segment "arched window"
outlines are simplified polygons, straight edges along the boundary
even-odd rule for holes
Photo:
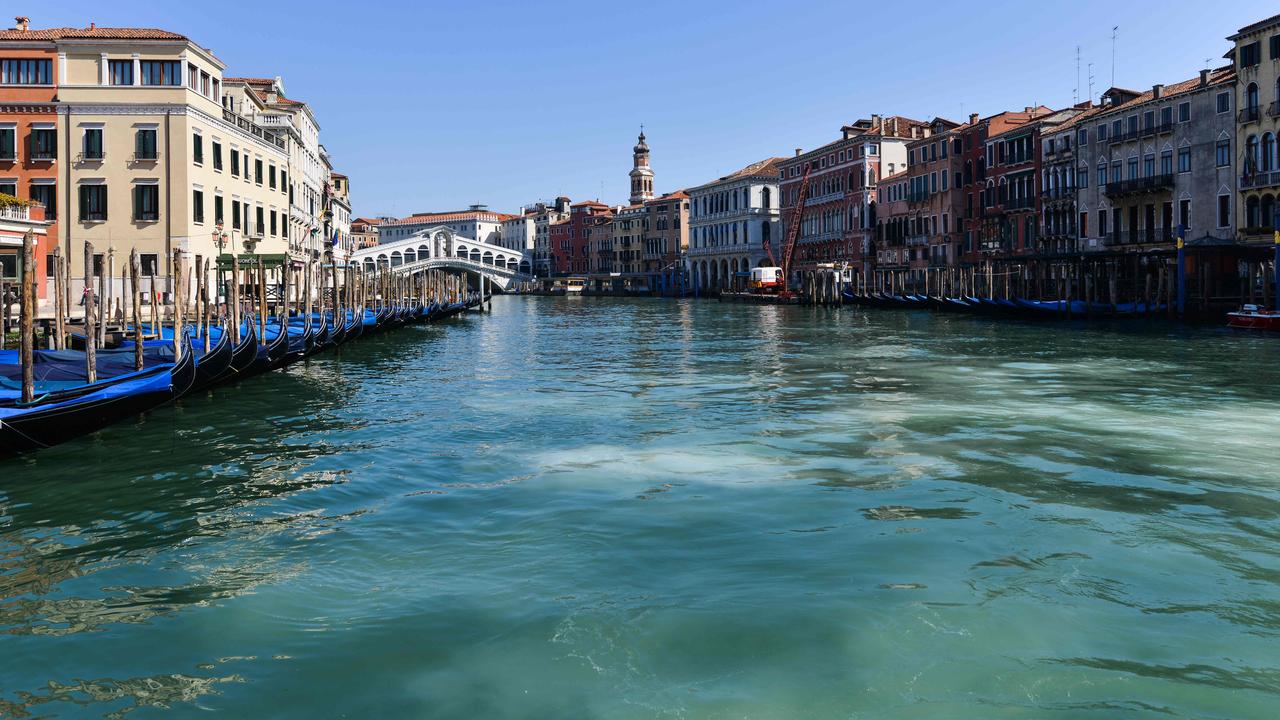
[[[767,186],[762,189],[761,197],[762,199],[762,208],[766,210],[770,209],[771,205],[771,189]]]
[[[1256,112],[1259,105],[1259,93],[1257,83],[1250,83],[1247,87],[1245,93],[1245,105],[1247,110],[1251,110],[1250,116],[1256,118]]]
[[[1269,194],[1262,197],[1260,208],[1261,212],[1260,225],[1269,230],[1274,230],[1275,198]]]
[[[1252,196],[1246,199],[1246,227],[1251,228],[1257,228],[1261,226],[1259,198],[1256,196]]]
[[[1276,143],[1275,134],[1268,132],[1262,136],[1260,167],[1260,171],[1267,172],[1276,169]]]
[[[1257,136],[1251,134],[1246,141],[1245,170],[1250,173],[1258,171],[1259,166],[1259,142]]]

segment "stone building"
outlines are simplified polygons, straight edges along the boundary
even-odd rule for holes
[[[963,194],[960,185],[961,167],[960,134],[961,124],[942,118],[935,118],[923,129],[921,137],[907,144],[907,154],[909,226],[905,243],[912,256],[911,263],[913,268],[944,267],[958,262],[962,238],[960,224]]]
[[[1113,88],[1104,93],[1100,110],[1076,126],[1077,141],[1075,147],[1077,224],[1086,251],[1134,252],[1173,247],[1177,225],[1187,227],[1187,239],[1208,237],[1231,241],[1234,237],[1235,156],[1232,149],[1236,119],[1231,107],[1235,70],[1231,67],[1202,71],[1196,78],[1170,85],[1156,85],[1146,93]]]
[[[776,256],[781,244],[779,182],[780,163],[785,159],[776,157],[753,163],[733,173],[689,190],[689,246],[687,254],[690,283],[701,289],[717,290],[729,287],[734,274],[769,263],[766,242]]]
[[[1233,61],[1237,77],[1235,92],[1236,119],[1235,144],[1243,153],[1243,161],[1238,169],[1239,195],[1235,212],[1240,237],[1244,243],[1271,243],[1276,229],[1275,214],[1280,198],[1280,153],[1278,137],[1280,133],[1280,14],[1244,27],[1227,39],[1235,44],[1226,56]]]

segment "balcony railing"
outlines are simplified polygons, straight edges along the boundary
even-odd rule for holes
[[[915,235],[906,237],[906,246],[923,246],[928,244],[929,240],[927,235]]]
[[[1110,197],[1116,197],[1133,194],[1157,192],[1172,189],[1175,181],[1175,176],[1171,174],[1166,174],[1148,177],[1136,178],[1107,183],[1104,187],[1104,194]]]
[[[9,220],[31,220],[30,207],[23,205],[16,205],[14,206],[0,207],[0,219]]]
[[[1141,137],[1147,137],[1155,135],[1169,133],[1173,131],[1174,123],[1171,121],[1167,122],[1161,122],[1142,128],[1138,134]]]
[[[56,150],[48,149],[50,150],[44,150],[36,149],[31,154],[31,160],[44,161],[55,160],[57,156]]]
[[[1048,200],[1065,199],[1075,199],[1076,188],[1072,187],[1063,187],[1059,186],[1042,189],[1041,193],[1041,197]]]
[[[1023,197],[1021,198],[1008,198],[1003,204],[1004,209],[1007,211],[1031,209],[1035,207],[1035,200],[1031,197]]]
[[[1250,189],[1272,187],[1280,185],[1280,171],[1267,171],[1241,176],[1240,185],[1241,189]]]
[[[1173,242],[1173,234],[1171,230],[1160,227],[1147,229],[1127,230],[1112,232],[1102,239],[1105,246],[1118,246],[1148,244],[1165,244]]]
[[[1280,116],[1280,101],[1276,101],[1271,103],[1269,107],[1267,112],[1268,116],[1273,117]]]
[[[1257,122],[1260,120],[1261,110],[1259,106],[1254,106],[1250,107],[1246,107],[1239,111],[1238,122],[1243,123]]]
[[[1041,234],[1044,238],[1051,239],[1059,239],[1066,238],[1073,239],[1077,237],[1076,227],[1073,223],[1056,227],[1042,227]]]

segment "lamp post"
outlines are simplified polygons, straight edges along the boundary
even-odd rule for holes
[[[227,295],[227,290],[223,281],[221,269],[218,267],[221,263],[221,258],[224,253],[224,249],[230,239],[225,231],[224,224],[220,222],[216,224],[213,234],[213,239],[218,248],[218,258],[215,264],[215,270],[218,276],[218,300],[219,304],[223,303]]]

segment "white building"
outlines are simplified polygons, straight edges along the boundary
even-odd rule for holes
[[[720,289],[730,287],[734,273],[747,271],[751,268],[768,264],[765,242],[769,242],[776,257],[782,244],[779,187],[779,169],[783,158],[771,158],[753,164],[714,181],[686,191],[690,199],[688,265],[690,276],[701,289]]]
[[[507,214],[489,211],[485,205],[472,205],[468,210],[454,212],[416,213],[407,217],[385,221],[379,225],[379,243],[390,243],[406,239],[425,229],[440,226],[446,227],[455,234],[493,245],[501,245],[503,223],[514,216]]]

